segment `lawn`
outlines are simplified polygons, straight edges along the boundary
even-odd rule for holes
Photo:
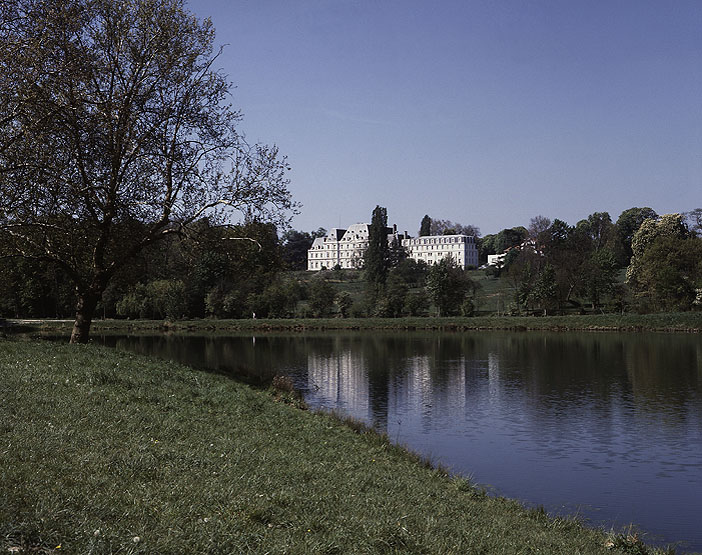
[[[613,553],[623,549],[643,554],[649,550],[636,540],[591,529],[574,520],[549,517],[538,509],[526,509],[515,501],[491,497],[463,478],[450,477],[362,426],[348,425],[333,416],[301,410],[288,394],[253,389],[223,376],[200,372],[174,363],[146,358],[92,345],[74,346],[46,342],[0,340],[0,510],[0,552],[39,553],[564,553]]]

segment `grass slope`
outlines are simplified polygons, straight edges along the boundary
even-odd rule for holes
[[[270,392],[254,390],[221,376],[203,373],[169,362],[154,360],[95,346],[71,346],[38,342],[0,341],[0,552],[109,553],[615,553],[619,546],[645,553],[643,544],[582,527],[575,521],[549,518],[539,510],[526,510],[514,501],[486,496],[463,479],[451,478],[418,462],[416,458],[376,434],[358,432],[327,415],[310,413],[278,401]]]

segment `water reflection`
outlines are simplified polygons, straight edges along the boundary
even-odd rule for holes
[[[567,514],[577,512],[607,527],[635,522],[663,542],[687,541],[687,549],[702,550],[702,338],[698,335],[668,334],[476,333],[381,333],[375,332],[300,335],[127,337],[107,339],[120,347],[173,358],[198,366],[239,375],[250,381],[265,381],[277,373],[290,374],[313,407],[333,408],[377,426],[389,436],[482,483],[492,485],[500,493]]]

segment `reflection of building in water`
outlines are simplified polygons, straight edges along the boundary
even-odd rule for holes
[[[354,352],[347,350],[327,355],[320,355],[312,353],[308,354],[308,386],[315,391],[323,405],[341,407],[350,412],[355,417],[372,422],[373,416],[370,411],[368,372],[365,362],[360,352]]]
[[[436,424],[457,418],[464,419],[467,398],[466,383],[467,362],[462,358],[454,361],[438,360],[432,356],[416,356],[406,360],[405,371],[401,379],[396,379],[390,395],[389,403],[397,413],[401,411],[407,415],[414,414],[420,417],[422,428],[428,433]]]

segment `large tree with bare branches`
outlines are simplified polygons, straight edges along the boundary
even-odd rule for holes
[[[249,145],[237,128],[242,116],[227,103],[231,86],[216,65],[218,54],[214,49],[214,30],[209,20],[201,21],[185,10],[181,0],[0,0],[0,255],[50,261],[62,268],[74,280],[77,296],[76,317],[71,342],[87,342],[94,309],[112,276],[147,246],[173,233],[183,233],[202,216],[222,224],[233,221],[238,213],[254,219],[282,223],[296,210],[288,189],[287,163],[275,146]]]

